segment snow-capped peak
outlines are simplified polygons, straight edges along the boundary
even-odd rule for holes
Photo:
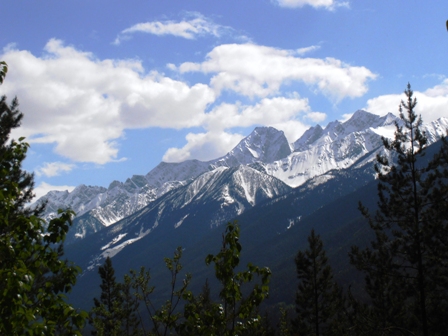
[[[239,144],[226,155],[211,162],[216,166],[221,166],[234,167],[243,164],[249,164],[257,162],[262,162],[266,163],[281,159],[287,156],[291,153],[291,149],[283,131],[280,131],[272,127],[256,127],[252,133],[241,141]]]

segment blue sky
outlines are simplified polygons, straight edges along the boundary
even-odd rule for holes
[[[79,184],[108,186],[113,180],[123,181],[134,174],[146,174],[161,161],[175,162],[190,159],[209,160],[225,154],[258,125],[273,126],[284,131],[290,142],[294,141],[310,126],[347,118],[359,108],[381,115],[396,111],[406,85],[410,81],[419,101],[419,111],[426,122],[448,116],[448,33],[444,24],[448,18],[448,1],[384,0],[260,0],[118,1],[114,0],[2,1],[2,26],[0,59],[8,62],[9,70],[0,92],[10,97],[18,96],[25,117],[22,126],[14,133],[14,137],[25,136],[31,145],[25,168],[36,173],[36,192],[40,195],[51,189],[70,189]]]

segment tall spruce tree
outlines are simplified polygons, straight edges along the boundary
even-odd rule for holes
[[[115,272],[110,257],[107,257],[103,266],[100,266],[98,272],[101,278],[101,294],[99,299],[94,298],[94,308],[92,309],[91,322],[95,329],[92,333],[92,335],[112,336],[121,335],[121,320],[120,311],[123,301],[120,289],[120,284],[116,282]]]
[[[69,262],[61,260],[63,242],[70,226],[73,213],[69,211],[60,211],[60,216],[46,223],[38,216],[43,208],[31,210],[24,207],[33,198],[33,176],[22,169],[22,163],[26,156],[28,145],[21,137],[18,141],[9,139],[11,131],[19,126],[23,115],[18,108],[18,100],[14,99],[10,105],[7,104],[5,95],[0,100],[0,334],[5,335],[46,334],[80,334],[86,315],[78,312],[66,302],[64,293],[69,292],[76,281],[76,277],[80,270]],[[1,63],[2,67],[1,74],[2,80],[6,72],[5,64]]]
[[[447,192],[443,150],[427,166],[423,162],[427,140],[421,128],[423,120],[414,112],[417,102],[409,84],[405,92],[407,100],[401,102],[399,109],[402,125],[396,124],[395,140],[391,141],[383,138],[384,146],[396,160],[395,166],[384,156],[378,156],[375,168],[379,178],[378,191],[378,210],[373,217],[360,203],[360,209],[367,219],[375,234],[375,239],[369,248],[363,249],[353,246],[350,255],[351,263],[358,269],[365,273],[366,291],[371,299],[371,306],[366,308],[361,314],[362,322],[356,326],[364,332],[372,334],[388,333],[392,334],[433,335],[443,335],[448,329],[447,320],[440,317],[440,310],[446,309],[447,301],[446,262],[448,258],[446,206]]]
[[[122,304],[120,310],[120,317],[122,321],[122,336],[132,336],[139,335],[140,329],[140,321],[138,317],[139,301],[133,290],[132,285],[131,277],[125,274],[124,281],[120,286],[122,299]]]
[[[293,322],[295,334],[302,335],[329,335],[334,334],[341,335],[340,326],[343,322],[343,301],[341,289],[334,280],[333,273],[328,261],[320,236],[315,234],[314,228],[308,238],[309,249],[304,252],[299,251],[295,259],[296,266],[299,283],[296,298],[296,309],[297,317]]]

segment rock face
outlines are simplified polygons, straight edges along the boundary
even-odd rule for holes
[[[215,166],[220,166],[233,167],[241,164],[245,165],[257,162],[269,163],[286,157],[291,153],[291,149],[283,132],[279,131],[272,127],[258,127],[248,136],[239,142],[240,143],[226,155],[216,160],[211,161],[211,164]]]
[[[321,175],[333,169],[344,169],[352,166],[355,162],[359,165],[363,165],[368,162],[374,160],[377,152],[382,148],[382,137],[392,138],[395,130],[395,122],[400,123],[400,119],[390,113],[382,117],[361,110],[357,110],[350,119],[343,123],[336,121],[329,123],[325,129],[318,125],[307,130],[293,145],[294,151],[290,155],[283,159],[262,165],[266,173],[276,177],[292,187],[300,186],[312,177]],[[428,137],[428,145],[440,139],[448,125],[448,119],[441,118],[434,122],[424,125],[424,129]]]
[[[273,198],[285,192],[288,187],[298,187],[313,177],[320,176],[325,180],[325,174],[330,171],[348,168],[355,164],[361,166],[375,159],[376,152],[382,148],[382,136],[392,138],[395,128],[395,122],[400,122],[399,118],[390,113],[381,117],[359,109],[349,120],[342,123],[338,121],[331,122],[324,129],[319,125],[310,128],[300,138],[290,145],[283,132],[271,127],[258,127],[225,156],[206,162],[191,160],[178,163],[168,163],[162,162],[146,175],[135,175],[123,182],[113,181],[108,188],[80,185],[71,192],[51,191],[36,202],[48,202],[44,217],[48,220],[55,216],[58,208],[71,208],[76,212],[77,216],[67,239],[68,243],[81,239],[138,212],[162,197],[177,190],[185,193],[185,207],[189,194],[194,199],[206,199],[203,197],[215,197],[219,205],[214,223],[227,220],[253,206],[261,199]],[[444,135],[448,126],[448,119],[442,118],[423,126],[430,145]],[[224,176],[229,180],[224,184]],[[176,198],[176,202],[181,202],[180,198]]]
[[[219,167],[203,174],[186,184],[163,195],[142,209],[110,226],[103,229],[100,234],[89,238],[90,243],[88,247],[91,258],[87,268],[91,269],[101,264],[107,256],[113,257],[129,246],[134,244],[155,232],[160,235],[167,237],[179,237],[178,232],[191,230],[191,236],[195,239],[249,209],[264,202],[285,194],[293,189],[277,179],[244,165],[236,167]],[[194,239],[185,236],[185,240]]]

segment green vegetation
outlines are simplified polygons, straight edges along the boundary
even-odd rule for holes
[[[94,327],[93,335],[137,335],[136,331],[138,323],[136,312],[138,308],[138,302],[137,297],[131,294],[131,285],[129,279],[125,279],[123,284],[116,282],[115,273],[113,268],[111,259],[107,256],[104,266],[99,266],[99,272],[102,282],[100,286],[102,292],[99,300],[94,297],[94,307],[90,315],[90,322]]]
[[[309,249],[304,252],[299,251],[295,260],[297,272],[297,276],[300,282],[298,288],[296,296],[296,310],[297,316],[293,323],[294,329],[301,335],[340,335],[340,329],[344,327],[344,323],[346,322],[344,302],[342,295],[342,290],[333,278],[333,272],[328,262],[320,236],[315,234],[314,229],[308,238]]]
[[[54,218],[47,225],[39,216],[44,207],[31,210],[24,207],[32,198],[33,176],[23,171],[21,167],[29,145],[22,138],[17,141],[9,139],[11,130],[19,126],[23,115],[18,109],[18,100],[14,99],[9,106],[6,102],[5,95],[0,100],[0,335],[37,335],[74,334],[79,336],[87,314],[78,312],[65,301],[65,293],[70,291],[80,270],[69,262],[61,260],[63,253],[62,243],[71,224],[72,211],[61,211],[58,218]],[[7,69],[6,64],[2,62],[1,78],[2,82]]]
[[[156,309],[151,298],[155,288],[149,284],[151,276],[149,272],[143,266],[139,272],[131,271],[130,275],[126,275],[124,285],[116,283],[111,262],[109,257],[99,271],[102,280],[100,301],[95,298],[91,316],[91,320],[95,330],[92,334],[99,335],[171,335],[176,332],[181,335],[264,335],[267,328],[262,322],[263,318],[257,313],[257,308],[268,295],[270,272],[269,268],[261,268],[251,264],[247,264],[247,270],[234,272],[239,265],[240,252],[242,248],[239,242],[239,226],[235,223],[228,223],[223,238],[222,247],[218,255],[207,255],[206,264],[214,263],[216,277],[222,285],[219,295],[220,301],[213,302],[210,295],[210,288],[207,281],[202,292],[196,297],[188,288],[191,276],[186,274],[179,287],[177,279],[183,267],[180,262],[183,250],[179,248],[175,251],[173,259],[165,258],[165,264],[171,276],[170,287],[170,297],[162,307]],[[133,293],[128,292],[129,297],[137,298],[138,302],[133,302],[126,317],[139,315],[138,322],[134,323],[131,328],[125,329],[126,324],[122,323],[123,317],[124,288],[133,288]],[[244,288],[244,284],[250,284],[257,277],[262,282],[256,284],[251,288]],[[183,299],[183,311],[178,307]],[[139,310],[139,303],[143,308],[141,313]],[[147,313],[146,319],[141,315]],[[152,322],[148,328],[147,322]],[[249,293],[246,297],[243,292]]]
[[[371,248],[361,249],[353,246],[350,256],[353,266],[365,273],[365,289],[371,299],[371,305],[362,311],[363,319],[369,320],[361,328],[377,334],[392,330],[399,330],[409,334],[426,335],[441,335],[446,333],[448,325],[443,316],[448,304],[448,283],[446,276],[448,255],[446,209],[447,186],[446,181],[447,174],[446,156],[448,148],[445,140],[441,150],[427,166],[420,165],[418,160],[424,156],[427,141],[425,135],[421,130],[422,121],[414,112],[417,102],[413,97],[413,93],[409,85],[405,93],[408,100],[400,104],[400,116],[404,126],[396,126],[395,138],[392,142],[384,139],[384,145],[397,159],[397,165],[391,165],[386,157],[378,156],[376,168],[380,182],[378,186],[379,204],[377,213],[373,216],[360,204],[360,209],[367,218],[376,238],[371,244]]]

